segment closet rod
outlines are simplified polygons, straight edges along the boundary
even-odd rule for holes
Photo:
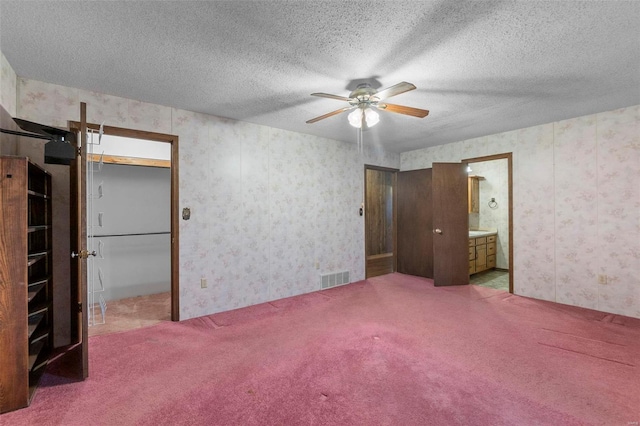
[[[171,232],[169,231],[167,232],[160,232],[142,233],[138,233],[118,234],[106,234],[94,235],[91,237],[109,237],[130,236],[138,236],[153,235],[157,235],[170,234]]]

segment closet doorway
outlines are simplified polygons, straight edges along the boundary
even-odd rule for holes
[[[477,272],[470,270],[470,283],[487,287],[513,292],[513,220],[512,153],[500,154],[463,160],[462,162],[468,164],[469,184],[468,198],[469,202],[469,231],[495,231],[495,247],[489,255],[495,256],[495,268],[485,270]]]
[[[365,277],[369,278],[394,272],[396,267],[396,179],[398,170],[374,166],[366,165],[364,185],[365,191],[364,213],[365,219]]]
[[[104,126],[102,137],[99,132],[99,126],[88,125],[87,157],[87,201],[86,205],[88,250],[97,254],[87,259],[87,313],[89,336],[129,330],[169,320],[178,320],[177,245],[176,207],[177,197],[177,136],[166,135]]]

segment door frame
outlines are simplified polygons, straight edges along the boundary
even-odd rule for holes
[[[509,263],[509,293],[514,294],[514,268],[513,255],[514,251],[513,238],[513,181],[512,152],[506,152],[508,153],[497,154],[486,156],[467,159],[461,161],[466,164],[483,162],[506,159],[508,164],[508,197],[509,195],[508,205],[509,221],[508,219],[509,239],[509,251],[508,255]]]
[[[179,137],[174,135],[109,126],[103,126],[103,133],[108,135],[162,142],[171,144],[171,190],[170,212],[171,246],[170,250],[171,254],[171,321],[180,321],[179,280],[179,215],[178,211],[179,201],[179,172],[178,167],[179,163],[178,148]],[[72,121],[69,124],[69,128],[76,132],[80,131],[81,123]],[[101,125],[87,122],[86,127],[90,130],[99,131]]]
[[[393,194],[392,198],[393,206],[392,240],[393,246],[393,272],[397,271],[397,173],[399,169],[366,164],[365,163],[363,173],[364,184],[363,189],[363,214],[364,220],[363,224],[364,230],[364,264],[365,280],[368,276],[367,265],[367,249],[369,236],[367,230],[366,222],[367,192],[367,181],[366,176],[367,170],[373,170],[391,172],[393,173]]]

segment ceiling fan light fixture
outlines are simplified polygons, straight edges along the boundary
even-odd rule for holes
[[[372,127],[379,122],[379,114],[375,111],[370,108],[357,108],[348,115],[348,120],[350,125],[357,128],[361,128],[364,122],[367,128]]]
[[[371,108],[368,108],[364,110],[365,119],[367,126],[368,127],[372,127],[378,123],[379,121],[379,114]]]
[[[356,128],[361,128],[362,124],[362,119],[363,113],[362,109],[358,108],[354,110],[348,115],[348,120],[350,125]]]
[[[348,116],[349,124],[356,128],[371,128],[379,122],[379,116],[375,109],[383,109],[389,112],[423,118],[429,114],[428,110],[387,103],[386,99],[417,88],[416,86],[407,82],[402,82],[378,92],[368,83],[359,84],[357,88],[350,93],[349,97],[342,96],[325,93],[313,93],[310,95],[348,102],[349,106],[344,107],[339,109],[306,121],[308,125],[339,114],[346,111],[353,110]]]

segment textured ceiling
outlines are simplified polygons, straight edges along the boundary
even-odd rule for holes
[[[381,111],[381,123],[365,133],[365,141],[381,144],[390,151],[401,152],[632,105],[640,104],[640,1],[517,1],[312,1],[150,2],[136,1],[81,2],[0,1],[0,49],[19,76],[74,87],[355,143],[356,134],[344,113],[310,125],[304,121],[344,106],[343,102],[309,96],[314,91],[347,96],[360,79],[383,88],[405,80],[416,85],[418,89],[394,97],[390,102],[431,110],[424,120]]]

